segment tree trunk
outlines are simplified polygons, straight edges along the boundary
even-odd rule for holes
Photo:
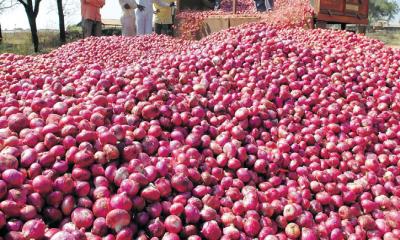
[[[1,23],[0,26],[0,45],[2,42],[2,32]]]
[[[32,42],[34,46],[34,51],[37,53],[39,50],[39,44],[38,33],[37,29],[36,18],[34,15],[34,13],[28,10],[26,10],[31,31]]]
[[[62,0],[57,0],[57,5],[59,21],[59,36],[61,44],[66,42],[66,35],[65,26],[64,15],[63,11]]]

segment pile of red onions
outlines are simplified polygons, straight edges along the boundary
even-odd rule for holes
[[[270,25],[287,26],[309,26],[313,10],[309,0],[274,0],[274,11],[261,13],[256,11],[255,2],[254,0],[237,0],[237,5],[236,7],[237,15],[233,15],[233,11],[232,0],[221,0],[221,9],[216,11],[212,10],[203,11],[184,9],[177,15],[177,34],[184,39],[195,39],[199,36],[199,31],[205,19],[210,17],[219,18],[231,18],[239,16],[242,17],[256,17]]]
[[[222,31],[195,43],[154,35],[134,38],[114,37],[91,38],[67,45],[47,55],[25,57],[9,54],[0,55],[0,239],[100,240],[145,239],[267,239],[385,239],[400,239],[400,52],[386,47],[380,42],[350,33],[328,30],[306,30],[299,28],[274,27],[259,23]]]

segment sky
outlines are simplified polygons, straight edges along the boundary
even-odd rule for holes
[[[28,21],[22,5],[18,5],[13,8],[8,10],[0,15],[0,23],[3,30],[11,30],[16,28],[29,29]],[[42,1],[37,21],[38,29],[57,29],[58,25],[58,20],[56,4],[56,0],[42,0]],[[71,25],[79,23],[81,18],[80,13],[80,0],[66,0],[67,5],[65,9],[67,13],[65,19],[67,25]],[[120,7],[117,0],[106,0],[106,5],[102,8],[101,12],[104,19],[119,19],[121,12]],[[399,25],[400,17],[400,13],[393,22]],[[400,0],[398,0],[400,4]]]
[[[0,15],[0,23],[3,30],[11,30],[16,28],[29,29],[28,21],[23,6],[18,4],[18,5],[6,11]],[[56,4],[56,0],[42,0],[40,7],[39,14],[37,20],[37,24],[39,29],[58,29],[58,18]],[[79,23],[81,19],[80,10],[80,0],[66,0],[66,6],[65,10],[67,13],[65,19],[67,25],[73,25]],[[101,10],[102,17],[105,19],[119,19],[121,12],[118,0],[106,0],[106,4]]]

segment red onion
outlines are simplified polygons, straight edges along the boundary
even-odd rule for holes
[[[121,193],[123,194],[118,194],[113,196],[111,199],[110,203],[110,207],[113,209],[123,209],[127,211],[129,211],[132,207],[132,203],[130,199],[128,197],[126,193]]]
[[[45,233],[46,224],[41,220],[33,219],[28,221],[23,225],[22,231],[23,235],[27,238],[39,239],[43,237]]]
[[[8,126],[11,131],[18,132],[25,128],[29,126],[29,121],[26,116],[20,113],[18,113],[10,116],[9,115],[8,122]]]
[[[301,233],[300,229],[298,225],[294,223],[290,223],[286,226],[285,230],[285,234],[286,233],[288,237],[293,238],[297,238],[299,237]]]
[[[160,194],[159,190],[152,186],[150,186],[142,190],[141,196],[145,199],[151,201],[156,201],[160,199]]]
[[[71,214],[71,221],[79,228],[88,228],[92,226],[94,218],[93,219],[93,214],[89,209],[81,208],[76,208]]]
[[[109,228],[112,228],[118,231],[129,224],[130,222],[130,217],[128,212],[124,210],[120,209],[114,209],[109,212],[106,217],[106,223]]]
[[[0,172],[2,172],[8,169],[16,169],[18,166],[18,162],[17,158],[11,155],[7,154],[1,154],[0,157]]]
[[[45,176],[41,175],[34,178],[32,183],[33,189],[37,192],[41,194],[46,194],[52,191],[52,183],[50,179]]]
[[[107,234],[107,232],[108,232],[105,218],[101,217],[97,218],[96,218],[93,223],[93,227],[91,231],[94,234],[99,236],[103,236]]]
[[[213,221],[205,222],[202,228],[201,232],[204,237],[209,240],[215,240],[220,238],[222,234],[221,230],[218,225],[216,221],[212,220]]]
[[[5,182],[11,187],[18,187],[22,185],[24,181],[24,177],[22,173],[14,169],[7,169],[2,173],[2,177]]]
[[[161,222],[159,218],[155,218],[157,219],[151,221],[148,226],[148,230],[149,230],[152,236],[157,237],[162,237],[164,235],[165,231],[164,223]]]
[[[178,216],[174,215],[170,215],[165,219],[165,223],[164,223],[166,231],[170,232],[171,233],[178,233],[180,232],[182,228],[182,224],[181,220]]]
[[[61,231],[56,233],[49,239],[52,240],[75,240],[74,234],[73,236],[72,234],[65,231]]]

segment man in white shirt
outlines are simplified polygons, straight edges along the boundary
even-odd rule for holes
[[[122,9],[123,14],[121,18],[122,30],[122,35],[125,36],[135,36],[136,34],[136,28],[135,13],[135,9],[139,9],[139,11],[143,11],[144,7],[140,5],[136,4],[135,0],[119,0],[120,5]]]
[[[141,35],[150,34],[152,33],[153,17],[153,3],[155,3],[163,7],[175,6],[175,4],[173,3],[168,3],[161,0],[136,0],[136,3],[144,7],[144,11],[140,11],[140,9],[135,9],[136,15],[136,25],[137,35]]]

